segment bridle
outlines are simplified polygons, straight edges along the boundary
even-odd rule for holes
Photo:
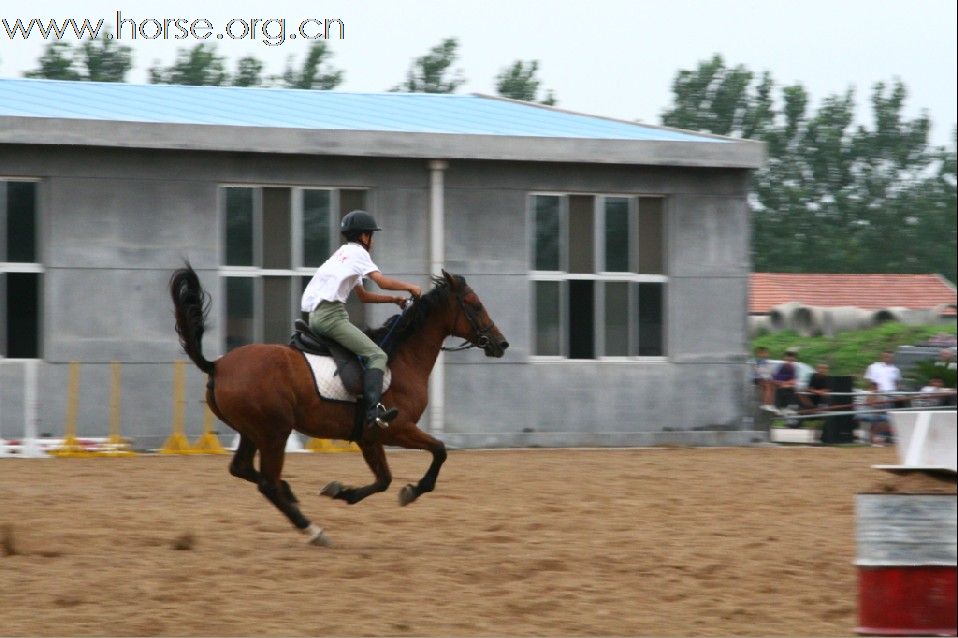
[[[495,324],[491,323],[484,328],[480,327],[479,320],[466,304],[463,296],[457,291],[456,296],[459,308],[454,325],[458,320],[460,314],[465,314],[466,318],[470,325],[477,340],[473,341],[468,339],[464,340],[459,346],[451,347],[442,346],[440,350],[452,352],[465,350],[476,347],[480,348],[484,348],[490,344],[490,340],[488,334],[495,328]]]

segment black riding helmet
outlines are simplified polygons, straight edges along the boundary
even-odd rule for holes
[[[360,234],[366,232],[380,231],[381,229],[372,215],[365,211],[361,210],[353,210],[342,218],[340,228],[342,234],[347,236]]]

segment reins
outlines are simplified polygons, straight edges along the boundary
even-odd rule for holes
[[[474,333],[477,337],[477,341],[473,342],[467,339],[462,342],[459,346],[451,347],[442,346],[441,351],[454,352],[461,351],[473,348],[484,348],[488,345],[489,341],[487,334],[493,329],[494,324],[491,324],[485,328],[480,328],[477,320],[469,311],[465,304],[464,298],[457,293],[456,298],[460,308],[459,312],[465,315]]]
[[[479,345],[471,342],[467,340],[464,340],[463,343],[458,346],[452,347],[445,346],[441,346],[442,351],[450,352],[454,352],[461,351],[473,348],[480,347]]]
[[[461,313],[465,315],[476,337],[476,342],[465,339],[460,345],[451,347],[441,346],[440,350],[448,352],[455,352],[467,350],[473,348],[485,348],[489,343],[488,333],[494,328],[494,323],[484,328],[480,327],[478,321],[466,306],[464,299],[461,295],[455,294],[459,307],[456,320]],[[380,347],[385,349],[388,345],[395,329],[401,321],[402,317],[415,302],[411,298],[398,317],[397,315],[389,326],[385,334],[379,342]]]

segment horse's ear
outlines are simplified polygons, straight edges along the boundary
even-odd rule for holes
[[[444,278],[449,285],[451,289],[456,289],[457,285],[456,277],[443,269],[440,270]]]

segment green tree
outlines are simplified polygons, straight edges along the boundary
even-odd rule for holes
[[[46,46],[42,55],[38,60],[39,68],[24,73],[24,77],[74,81],[81,80],[82,76],[76,67],[72,46],[65,42],[53,42]]]
[[[955,221],[958,204],[956,200],[956,147],[958,143],[958,133],[953,128],[950,146],[935,149],[932,154],[933,164],[932,175],[920,180],[916,180],[895,197],[896,216],[903,221],[897,228],[896,242],[900,244],[900,252],[896,251],[899,265],[898,272],[918,273],[932,271],[943,275],[953,282],[958,280],[956,269],[956,255],[958,251],[958,234]],[[937,264],[938,268],[926,268],[925,264]]]
[[[496,90],[499,95],[512,99],[532,102],[536,102],[541,82],[536,76],[539,66],[539,60],[533,60],[527,63],[521,60],[517,60],[510,66],[502,70],[496,77]],[[551,106],[557,103],[554,93],[550,90],[540,103]]]
[[[826,97],[815,113],[809,110],[810,96],[801,84],[782,87],[781,112],[775,109],[773,99],[774,82],[767,71],[758,79],[744,66],[729,68],[718,55],[691,71],[679,71],[673,84],[674,104],[662,115],[663,124],[699,131],[763,141],[768,147],[768,164],[754,173],[750,203],[754,211],[753,254],[756,271],[808,272],[938,272],[955,279],[955,246],[954,151],[928,147],[929,117],[924,113],[910,121],[902,116],[908,92],[900,81],[875,84],[871,97],[873,127],[854,126],[855,95],[852,90]]]
[[[772,82],[770,75],[766,71],[754,92],[750,90],[754,75],[743,66],[728,68],[721,56],[716,54],[711,60],[700,62],[695,71],[680,70],[673,82],[674,107],[663,114],[662,121],[666,126],[748,138],[757,137],[770,123],[773,117],[771,96]]]
[[[411,65],[405,82],[389,90],[393,91],[433,93],[452,93],[465,82],[460,70],[451,73],[450,68],[455,62],[457,58],[458,42],[455,38],[448,38],[436,45],[425,55],[415,59]]]
[[[47,45],[39,61],[39,68],[24,73],[25,77],[78,81],[123,82],[132,65],[132,51],[130,47],[118,45],[108,31],[105,37],[86,41],[81,45],[75,47],[65,42],[53,42]]]
[[[331,68],[323,68],[323,66],[333,54],[325,42],[317,42],[312,44],[307,54],[301,69],[297,71],[293,69],[290,63],[282,77],[282,81],[285,86],[290,88],[330,90],[336,88],[343,80],[343,71]]]
[[[237,65],[237,69],[232,79],[232,84],[235,86],[245,87],[252,86],[261,86],[263,83],[262,73],[263,69],[263,62],[252,56],[247,56],[238,60]]]
[[[89,40],[82,45],[79,57],[82,58],[81,63],[86,70],[86,74],[83,79],[100,82],[125,82],[126,74],[131,70],[133,63],[132,51],[130,47],[118,45],[107,31],[107,36],[93,40]]]
[[[154,66],[149,69],[150,82],[155,84],[206,85],[213,85],[218,86],[228,84],[229,76],[225,69],[225,62],[223,57],[216,54],[215,46],[201,43],[190,49],[182,49],[177,52],[174,64],[168,67]]]

